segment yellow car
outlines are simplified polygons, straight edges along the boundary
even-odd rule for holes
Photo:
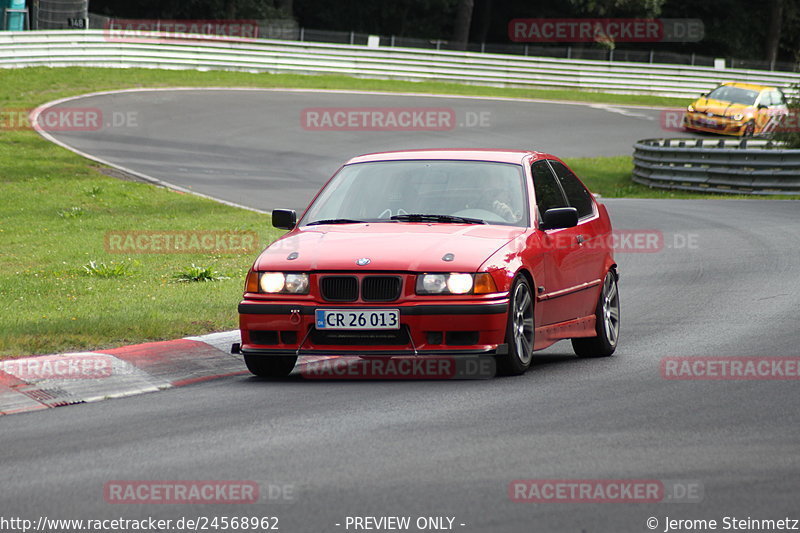
[[[685,115],[683,125],[685,129],[690,130],[740,136],[750,136],[758,134],[767,134],[775,130],[789,113],[784,95],[779,88],[746,83],[727,82],[720,85],[709,93],[703,95],[689,106]]]

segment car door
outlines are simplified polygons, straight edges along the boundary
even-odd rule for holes
[[[581,231],[575,228],[561,228],[563,229],[540,230],[540,240],[543,252],[544,279],[536,280],[537,305],[542,309],[540,324],[544,326],[577,318],[577,298],[572,290],[577,280],[576,267],[580,262],[578,236]],[[531,170],[536,201],[536,214],[540,228],[543,213],[549,209],[569,206],[567,199],[561,186],[549,163],[545,159],[532,163]]]
[[[585,292],[595,294],[598,290],[591,290],[604,278],[608,255],[612,246],[611,241],[610,229],[599,214],[597,206],[591,194],[570,169],[560,161],[550,160],[549,162],[562,188],[570,206],[578,209],[579,223],[575,228],[578,247],[571,255],[572,270],[575,276],[572,282],[575,287],[586,287]],[[583,297],[577,305],[582,317],[593,313],[596,303],[596,297],[587,298]]]

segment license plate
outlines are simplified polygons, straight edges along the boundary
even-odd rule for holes
[[[703,125],[709,126],[713,127],[717,125],[717,124],[716,120],[712,119],[706,119],[702,118],[698,121]]]
[[[379,309],[375,310],[361,309],[346,310],[338,309],[333,310],[319,309],[315,311],[316,329],[339,330],[391,330],[400,328],[399,315],[399,309]]]

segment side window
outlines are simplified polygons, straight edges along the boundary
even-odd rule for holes
[[[778,91],[772,91],[772,101],[773,105],[784,105],[785,103],[782,93]]]
[[[557,161],[549,161],[553,168],[566,195],[570,206],[577,209],[579,218],[592,215],[594,211],[591,193],[584,187],[573,173],[564,165]]]
[[[772,96],[771,92],[767,91],[765,91],[761,93],[759,103],[760,105],[769,106],[773,105]]]
[[[548,165],[545,161],[534,162],[531,168],[534,185],[536,200],[540,216],[549,209],[561,207],[568,207],[567,203],[553,173]]]

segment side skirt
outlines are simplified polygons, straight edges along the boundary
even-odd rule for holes
[[[535,331],[535,335],[534,350],[539,350],[547,347],[560,340],[581,337],[593,337],[596,335],[595,326],[596,318],[594,314],[592,315],[578,318],[566,321],[539,327]]]

